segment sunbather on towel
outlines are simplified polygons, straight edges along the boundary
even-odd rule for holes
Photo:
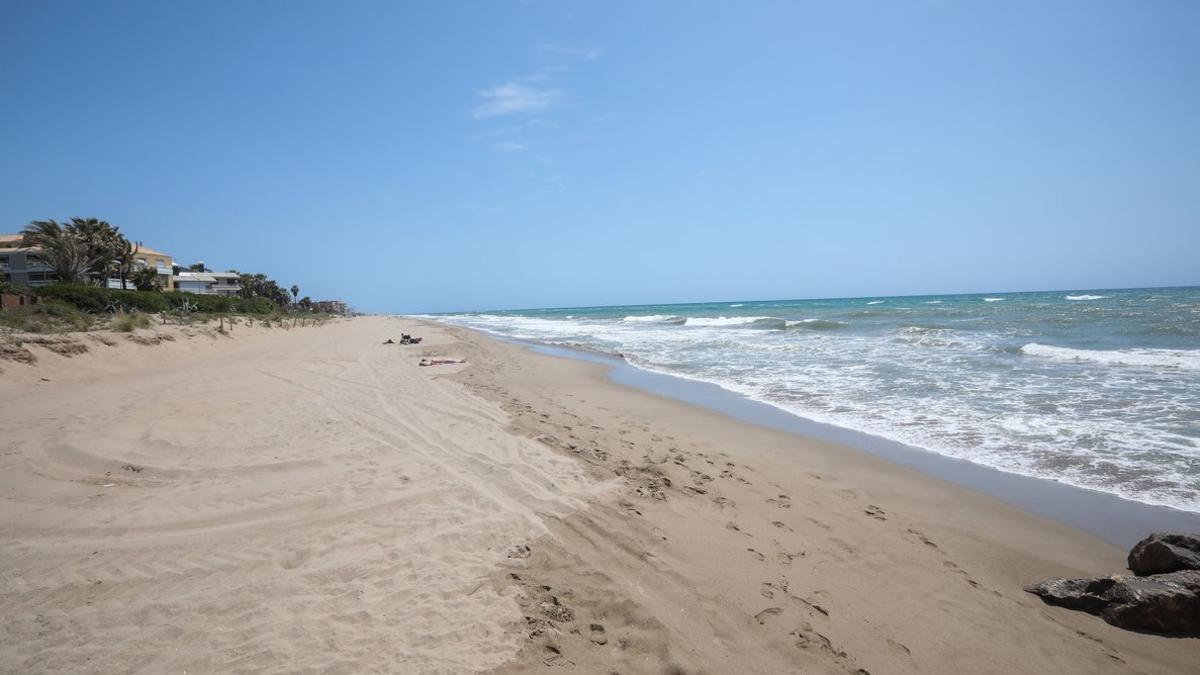
[[[423,367],[426,366],[430,366],[465,363],[465,359],[431,359],[423,358],[418,365]]]

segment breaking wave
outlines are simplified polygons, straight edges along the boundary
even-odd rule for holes
[[[682,325],[687,321],[686,317],[674,315],[644,315],[640,316],[626,316],[622,321],[632,323],[657,323]]]
[[[1099,363],[1105,365],[1152,368],[1163,368],[1193,370],[1200,370],[1200,350],[1150,349],[1106,350],[1091,350],[1060,347],[1035,343],[1030,343],[1021,347],[1019,351],[1026,355],[1062,361]]]
[[[689,326],[718,327],[741,326],[764,328],[781,328],[786,325],[786,321],[775,317],[755,316],[729,317],[720,316],[718,317],[688,317],[684,323]]]
[[[838,330],[850,325],[844,322],[831,320],[817,319],[810,318],[796,321],[786,321],[786,327],[792,329],[813,330],[817,331],[830,330]]]

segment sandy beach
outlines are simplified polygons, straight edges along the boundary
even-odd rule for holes
[[[1086,576],[1123,570],[1124,551],[1100,539],[850,448],[739,422],[711,411],[616,385],[597,364],[540,355],[468,330],[408,319],[363,317],[292,330],[240,327],[231,334],[158,327],[175,339],[147,346],[117,336],[69,356],[34,347],[37,364],[0,361],[0,672],[296,672],[863,673],[1192,673],[1200,642],[1123,631],[1089,615],[1047,606],[1021,587],[1046,576]],[[382,344],[403,332],[424,336],[421,345]],[[465,363],[419,367],[421,358],[465,359]]]

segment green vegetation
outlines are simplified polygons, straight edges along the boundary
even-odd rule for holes
[[[263,273],[241,274],[239,297],[162,291],[161,276],[156,268],[139,261],[140,242],[130,242],[113,224],[94,218],[72,218],[68,221],[32,221],[22,232],[21,246],[39,249],[34,253],[55,270],[60,282],[31,289],[0,281],[0,292],[35,295],[40,302],[0,313],[0,328],[34,332],[52,332],[91,329],[94,317],[110,315],[112,329],[127,332],[151,324],[150,314],[159,314],[164,321],[183,323],[218,321],[220,330],[237,325],[235,316],[243,314],[252,326],[254,318],[266,325],[283,326],[321,324],[330,316],[312,310],[326,308],[306,297],[301,301],[297,284],[286,289]],[[121,290],[107,288],[107,280],[116,276],[121,280]],[[187,269],[199,272],[210,271],[200,262]]]
[[[21,294],[31,292],[28,287],[15,284],[5,281],[0,281],[0,294]]]
[[[264,298],[279,306],[286,306],[292,299],[288,292],[275,281],[261,273],[241,273],[234,270],[229,270],[240,275],[239,283],[241,287],[240,296],[244,299]]]
[[[92,318],[82,312],[72,305],[57,301],[46,301],[35,305],[30,305],[0,312],[0,327],[18,332],[41,333],[53,333],[86,330],[92,326]]]
[[[141,246],[131,242],[120,233],[118,228],[105,221],[94,218],[71,218],[69,222],[60,223],[53,220],[33,221],[22,232],[24,246],[40,248],[39,254],[55,271],[62,282],[70,284],[89,284],[104,285],[108,277],[117,274],[124,285],[131,274],[135,274],[136,256]]]
[[[212,295],[202,295],[187,293],[165,293],[153,291],[126,291],[74,284],[55,284],[34,289],[40,298],[56,300],[90,313],[99,313],[117,311],[163,312],[182,309],[186,302],[191,312],[258,314],[268,314],[277,310],[277,306],[266,298],[254,298],[246,299]]]
[[[161,290],[159,283],[159,276],[157,270],[152,267],[147,266],[136,269],[131,275],[130,280],[136,290],[152,292]]]
[[[146,312],[155,312],[166,311],[169,306],[164,294],[156,292],[114,290],[92,286],[73,284],[55,284],[34,289],[36,294],[43,299],[53,299],[73,306],[86,312],[95,313],[117,310],[136,310]]]
[[[122,312],[115,315],[110,322],[111,327],[114,331],[123,332],[131,332],[136,329],[141,328],[148,328],[151,322],[148,316],[144,314],[129,314]]]

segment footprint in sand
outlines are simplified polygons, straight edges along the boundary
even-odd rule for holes
[[[868,505],[864,511],[864,513],[873,518],[883,521],[887,520],[885,513],[882,509],[874,505]]]
[[[936,544],[920,531],[910,528],[906,532],[917,538],[923,544],[935,550],[940,551],[940,549]]]
[[[911,650],[903,644],[888,638],[886,642],[889,648],[898,654],[906,656],[911,656]]]
[[[726,529],[732,530],[738,532],[747,536],[754,536],[744,531],[735,523],[736,522],[731,521],[726,523]]]
[[[781,494],[774,498],[768,498],[765,502],[774,504],[779,508],[784,509],[788,509],[792,506],[790,497],[785,494]]]
[[[782,608],[776,607],[769,607],[754,615],[754,619],[761,625],[765,625],[772,618],[782,613]]]
[[[589,627],[589,639],[594,643],[598,645],[605,645],[607,642],[607,638],[605,629],[602,624],[592,623]]]
[[[752,548],[745,549],[752,554],[758,561],[763,562],[765,561],[765,556],[763,553],[759,552]]]
[[[778,581],[773,582],[769,581],[762,582],[760,585],[760,593],[764,598],[773,599],[776,591],[789,595],[788,591],[789,585],[788,581],[785,577],[781,577]]]

